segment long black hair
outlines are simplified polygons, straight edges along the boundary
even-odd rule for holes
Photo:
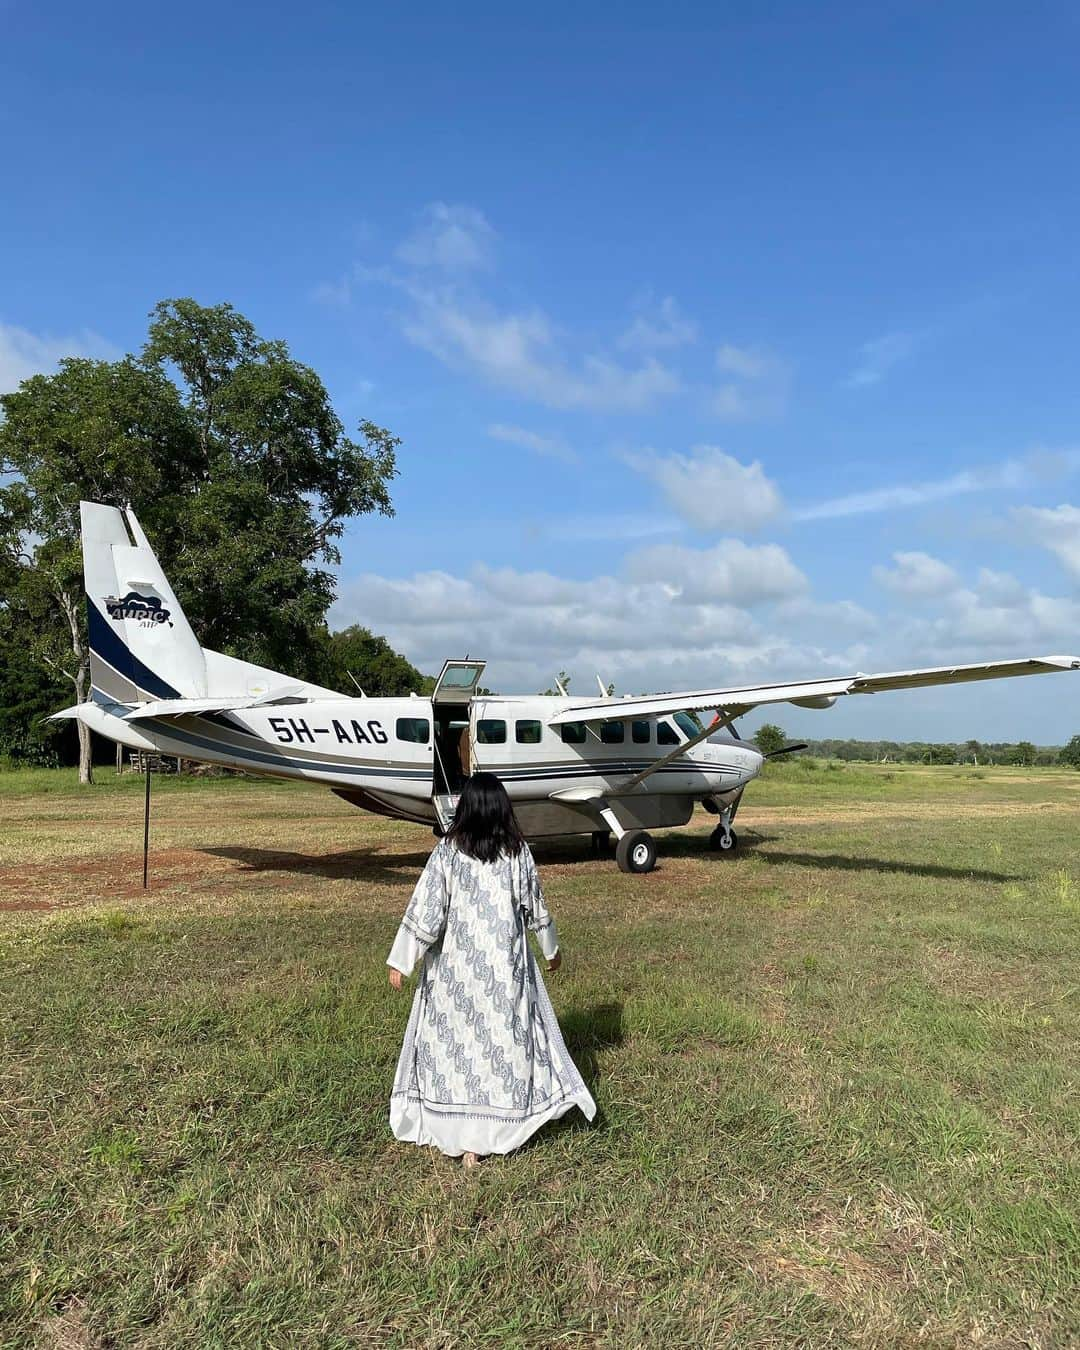
[[[503,855],[517,855],[525,845],[525,840],[515,816],[510,799],[503,785],[493,773],[479,772],[466,779],[457,807],[454,820],[445,837],[460,850],[481,862],[494,862]]]

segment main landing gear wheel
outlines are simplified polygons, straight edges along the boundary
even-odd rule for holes
[[[710,838],[710,845],[713,850],[730,857],[736,851],[738,844],[738,837],[733,829],[725,833],[723,826],[718,826],[713,832]]]
[[[643,873],[651,871],[655,866],[657,855],[656,845],[650,835],[643,831],[629,831],[619,840],[616,849],[616,860],[620,871],[631,873]]]

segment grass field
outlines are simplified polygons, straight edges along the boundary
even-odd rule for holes
[[[536,849],[549,902],[560,924],[566,962],[548,983],[570,1046],[600,1106],[595,1124],[569,1117],[518,1153],[466,1175],[455,1161],[392,1141],[387,1096],[410,1000],[387,990],[384,957],[432,838],[425,829],[364,816],[316,789],[242,780],[156,783],[150,893],[141,892],[141,782],[131,777],[81,791],[66,773],[0,774],[0,1344],[7,1346],[917,1346],[1043,1347],[1080,1345],[1080,774],[1054,771],[813,767],[791,762],[751,788],[740,816],[741,855],[721,861],[702,846],[710,821],[661,837],[661,867],[641,878],[588,858],[585,841]]]

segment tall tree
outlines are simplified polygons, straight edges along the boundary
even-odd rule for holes
[[[757,730],[752,739],[763,755],[774,754],[784,747],[787,742],[786,736],[782,728],[775,724],[765,723]]]
[[[353,625],[330,635],[328,642],[328,660],[324,682],[345,692],[355,692],[357,687],[370,696],[406,696],[410,693],[430,694],[434,686],[434,678],[421,673],[405,658],[392,649],[386,639],[358,625]]]
[[[227,304],[207,308],[189,299],[162,301],[154,309],[143,360],[159,370],[175,371],[199,447],[198,491],[176,515],[168,549],[179,597],[204,644],[275,667],[315,658],[312,637],[335,593],[330,567],[341,561],[337,544],[347,520],[372,511],[392,515],[388,484],[395,475],[396,438],[373,422],[362,421],[358,441],[348,437],[316,372],[291,358],[284,342],[260,340],[250,322]]]
[[[1080,734],[1073,736],[1067,744],[1059,753],[1059,762],[1080,769]]]
[[[0,565],[5,585],[0,611],[0,638],[25,650],[26,658],[69,680],[77,702],[88,696],[88,667],[78,522],[79,498],[133,506],[153,540],[183,606],[205,645],[304,674],[323,657],[326,610],[334,594],[330,568],[340,561],[337,543],[347,519],[370,511],[392,514],[388,485],[395,474],[396,437],[371,422],[361,422],[358,440],[348,437],[316,372],[291,357],[285,343],[260,339],[250,322],[227,304],[206,307],[182,298],[156,305],[143,354],[116,362],[65,361],[57,375],[33,377],[1,400],[0,458]],[[81,731],[80,778],[91,778],[89,737]]]
[[[175,491],[194,469],[195,446],[177,390],[165,376],[129,357],[117,362],[66,359],[56,375],[32,377],[0,400],[5,415],[0,425],[0,474],[11,476],[0,488],[0,547],[4,586],[0,627],[8,652],[67,682],[76,703],[88,697],[89,654],[85,633],[78,504],[81,497],[116,503],[152,503]],[[80,781],[91,781],[89,732],[79,723]]]

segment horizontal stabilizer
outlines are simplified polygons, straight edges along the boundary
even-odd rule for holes
[[[124,720],[132,721],[196,715],[211,712],[221,712],[309,702],[301,686],[289,686],[272,690],[259,696],[240,696],[220,698],[162,699],[138,705],[122,715]]]
[[[56,712],[43,719],[45,721],[78,720],[82,708],[87,705],[82,704],[77,704]]]

